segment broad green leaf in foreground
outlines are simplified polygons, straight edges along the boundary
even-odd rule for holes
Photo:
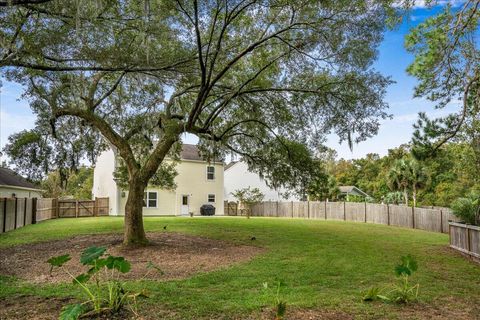
[[[62,310],[60,314],[59,320],[74,320],[79,319],[79,318],[85,311],[85,309],[83,305],[79,304],[72,304],[65,306]]]
[[[52,266],[60,267],[71,259],[70,255],[66,254],[67,255],[56,256],[58,257],[53,257],[47,260],[48,263]]]
[[[84,265],[92,264],[92,262],[101,256],[105,253],[106,249],[105,247],[97,247],[93,246],[88,248],[83,251],[80,260],[80,262]]]

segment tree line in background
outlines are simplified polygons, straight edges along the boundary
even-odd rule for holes
[[[356,186],[371,196],[366,201],[413,205],[450,207],[456,199],[480,191],[480,186],[477,173],[478,162],[474,148],[464,140],[445,144],[436,152],[435,156],[420,160],[412,154],[412,145],[403,145],[389,150],[387,155],[381,156],[375,153],[368,154],[366,157],[352,160],[336,159],[336,151],[328,150],[322,160],[324,165],[322,169],[323,174],[311,185],[308,193],[311,199],[320,200],[328,199],[333,200],[338,199],[339,195],[338,186]],[[350,197],[349,201],[359,201],[359,197]]]

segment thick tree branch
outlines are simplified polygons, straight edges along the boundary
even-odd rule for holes
[[[32,5],[44,3],[52,1],[53,0],[7,0],[5,1],[0,1],[0,7],[16,6],[21,5]]]
[[[127,140],[122,137],[102,118],[90,111],[79,108],[55,108],[53,111],[54,118],[58,118],[64,116],[74,116],[84,120],[94,127],[98,129],[105,138],[116,147],[121,156],[125,161],[131,173],[135,173],[140,167],[134,156],[133,152]]]

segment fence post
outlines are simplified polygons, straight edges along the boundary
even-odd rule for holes
[[[327,220],[327,201],[326,200],[324,201],[325,205],[325,220]]]
[[[276,204],[276,217],[279,217],[279,203],[277,199]]]
[[[467,232],[467,249],[469,254],[471,254],[472,253],[471,248],[471,243],[470,228],[469,229],[467,224],[466,226]]]
[[[54,201],[54,206],[55,214],[54,212],[55,218],[60,218],[60,202],[58,198],[55,198]]]
[[[388,202],[387,205],[387,225],[390,225],[390,210]]]
[[[18,203],[18,199],[16,196],[15,198],[14,215],[14,230],[17,229],[17,215]]]
[[[5,196],[4,200],[4,204],[3,217],[3,233],[7,232],[6,231],[6,222],[7,218],[6,220],[7,214],[7,199]]]
[[[412,206],[412,228],[415,229],[415,208],[416,207]]]
[[[96,218],[98,215],[98,199],[96,196],[95,198],[93,214]]]
[[[26,226],[26,222],[27,210],[27,203],[28,199],[29,198],[25,197],[24,208],[24,213],[23,226]]]
[[[367,223],[367,203],[365,200],[364,205],[364,222]]]
[[[308,199],[307,204],[307,216],[309,220],[310,218],[310,202]]]
[[[32,198],[32,224],[36,224],[37,220],[36,213],[37,215],[37,198]]]
[[[344,216],[344,221],[346,221],[346,201],[343,202]]]
[[[78,218],[79,204],[77,199],[75,202],[75,217]]]
[[[440,233],[443,233],[443,210],[440,210]]]
[[[292,200],[291,202],[291,215],[292,219],[294,215],[294,205]]]

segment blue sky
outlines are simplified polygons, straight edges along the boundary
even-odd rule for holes
[[[393,115],[392,120],[383,120],[377,136],[359,144],[355,144],[352,152],[345,143],[339,145],[337,136],[332,135],[328,137],[327,145],[338,152],[339,157],[349,159],[362,157],[369,153],[387,154],[388,150],[401,144],[410,141],[413,130],[412,126],[416,121],[418,112],[426,112],[430,117],[443,116],[459,108],[459,104],[452,104],[441,110],[436,110],[431,102],[421,98],[413,99],[413,91],[416,81],[413,77],[408,76],[405,71],[407,67],[413,60],[413,56],[407,53],[404,47],[404,37],[408,30],[439,10],[439,7],[429,8],[418,7],[412,11],[407,19],[395,30],[386,32],[384,39],[379,49],[379,59],[375,62],[374,67],[383,74],[391,76],[395,83],[388,88],[386,99],[390,106],[389,112]],[[35,118],[30,109],[27,101],[21,99],[22,88],[18,85],[3,80],[0,95],[0,150],[4,147],[10,134],[33,127]],[[196,138],[188,135],[184,140],[189,143],[196,143]],[[460,3],[456,0],[454,5]]]

